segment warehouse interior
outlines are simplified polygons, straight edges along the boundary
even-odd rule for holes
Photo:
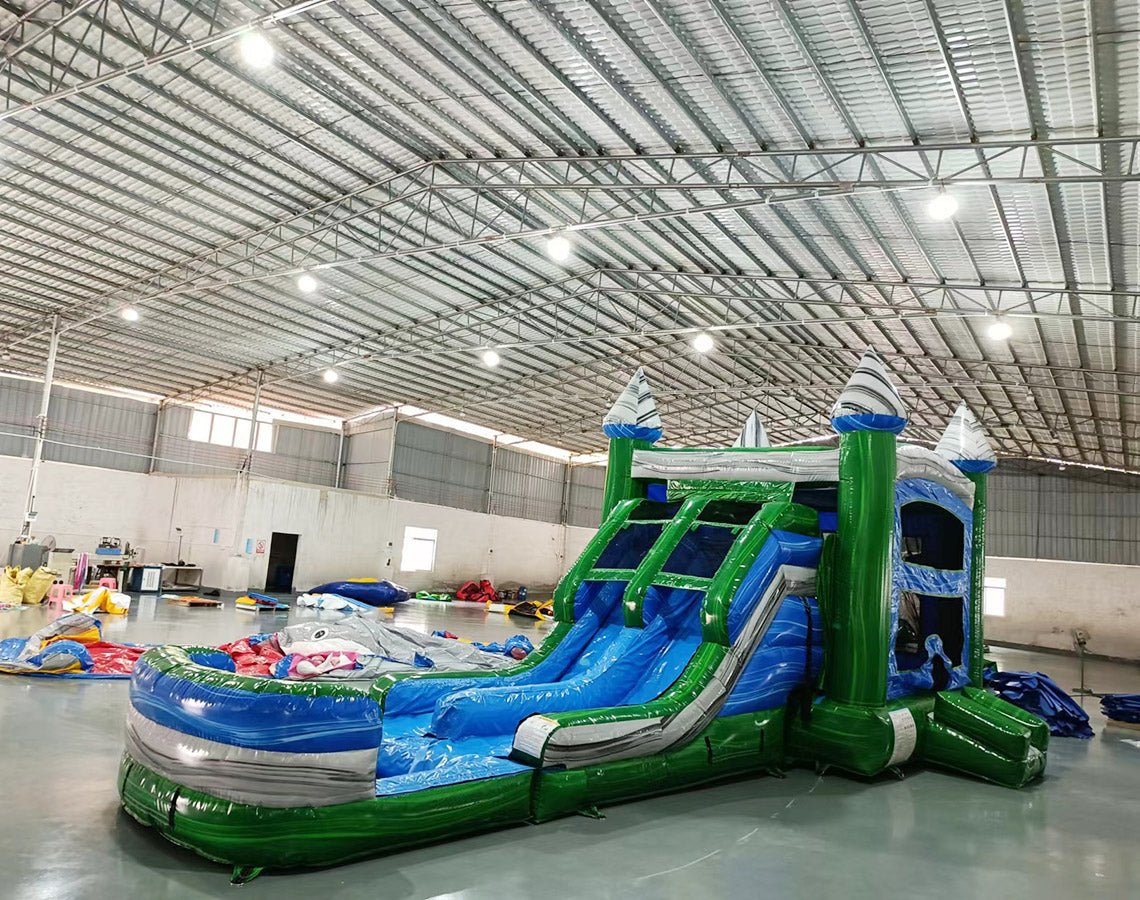
[[[1140,9],[1109,0],[0,0],[0,540],[7,562],[0,594],[0,762],[23,776],[6,790],[0,856],[13,896],[213,897],[238,888],[255,896],[539,896],[557,882],[565,896],[882,896],[1131,896],[1140,877],[1129,794],[1140,758],[1140,160]],[[752,662],[795,633],[796,679],[735,732]],[[692,681],[705,653],[726,693],[676,744],[658,736],[708,702],[656,707]],[[640,707],[646,743],[592,758],[566,733],[625,721]],[[882,761],[855,759],[862,728],[883,725]],[[953,512],[915,532],[906,523],[906,502]],[[400,741],[425,753],[405,770],[383,769]],[[334,801],[367,754],[364,793]],[[327,799],[298,774],[332,766]],[[757,588],[768,551],[784,586]],[[400,706],[431,719],[404,734]],[[835,703],[840,747],[826,744]],[[506,745],[491,741],[512,708]],[[756,616],[755,643],[736,616]],[[537,751],[522,737],[547,727]]]

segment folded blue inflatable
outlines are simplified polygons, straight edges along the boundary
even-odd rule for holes
[[[407,589],[384,579],[383,581],[336,581],[320,585],[307,592],[311,594],[331,593],[374,606],[387,606],[407,601],[411,595]]]
[[[1062,689],[1051,678],[1039,672],[986,672],[986,685],[1007,701],[1046,720],[1052,736],[1071,737],[1088,739],[1094,736],[1087,713]]]
[[[1106,718],[1117,721],[1140,724],[1140,694],[1108,694],[1101,697],[1101,709]]]

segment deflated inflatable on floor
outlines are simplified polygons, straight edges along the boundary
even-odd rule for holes
[[[553,631],[525,661],[497,671],[385,674],[364,691],[331,684],[290,684],[241,677],[215,651],[165,648],[147,653],[135,671],[119,791],[126,812],[176,843],[235,866],[235,880],[246,880],[262,868],[325,865],[518,823],[541,821],[625,800],[802,765],[872,776],[926,763],[1017,788],[1042,775],[1049,732],[1042,721],[981,689],[985,486],[994,455],[968,409],[957,412],[937,451],[895,443],[907,414],[880,360],[869,350],[831,413],[840,447],[770,448],[759,422],[751,419],[732,450],[654,450],[662,425],[640,369],[603,423],[610,445],[602,525],[555,591]]]
[[[515,663],[509,651],[519,645],[531,646],[525,636],[517,635],[504,646],[485,645],[429,635],[410,629],[353,616],[337,622],[302,623],[289,626],[276,633],[254,635],[214,649],[231,659],[224,667],[243,675],[290,680],[331,679],[372,679],[389,672],[410,671],[498,670]],[[28,637],[0,640],[0,674],[112,679],[129,678],[137,662],[150,647],[102,641],[100,622],[88,613],[64,615]]]
[[[148,648],[143,646],[106,642],[102,640],[100,621],[90,614],[74,613],[58,618],[26,638],[11,638],[0,641],[0,674],[32,675],[77,678],[128,678],[138,660]]]
[[[306,593],[311,595],[326,594],[333,594],[373,606],[388,606],[407,601],[410,597],[409,590],[388,580],[379,581],[371,579],[358,579],[330,582],[313,588]]]
[[[1075,700],[1050,678],[1039,672],[994,671],[986,673],[985,684],[1001,698],[1039,717],[1045,722],[1053,736],[1089,739],[1095,736],[1088,715]]]
[[[257,635],[221,648],[231,657],[235,673],[288,679],[329,678],[374,679],[385,673],[413,670],[433,671],[494,670],[506,668],[515,662],[501,649],[483,650],[482,645],[430,635],[410,628],[351,615],[337,622],[307,622],[288,626],[275,634]]]

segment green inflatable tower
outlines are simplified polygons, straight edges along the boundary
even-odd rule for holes
[[[970,647],[969,670],[971,684],[979,688],[983,686],[982,678],[984,650],[982,610],[985,574],[987,474],[996,466],[996,456],[976,418],[963,402],[958,408],[937,445],[936,452],[957,467],[974,485],[970,598]]]
[[[634,450],[649,448],[662,437],[662,423],[646,377],[642,368],[638,368],[603,420],[603,432],[609,439],[607,471],[603,497],[602,516],[603,522],[620,502],[643,495],[640,485],[630,476]]]
[[[896,466],[896,436],[907,424],[907,411],[877,354],[868,349],[831,412],[833,428],[840,434],[837,541],[832,609],[832,649],[826,687],[828,695],[836,700],[863,706],[881,706],[886,700],[890,619],[889,608]]]

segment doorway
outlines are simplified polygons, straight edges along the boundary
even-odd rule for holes
[[[293,580],[299,535],[294,533],[273,532],[270,540],[265,590],[269,592],[288,593],[293,592]]]

